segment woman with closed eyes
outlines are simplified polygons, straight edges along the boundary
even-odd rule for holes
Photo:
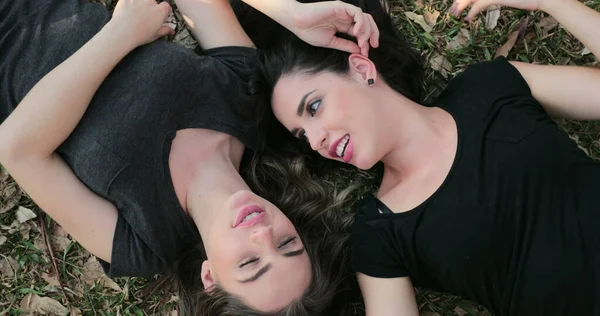
[[[174,31],[163,23],[171,9],[167,2],[157,3],[153,0],[119,0],[112,16],[103,6],[83,0],[0,1],[0,92],[0,162],[36,203],[100,261],[109,276],[148,276],[172,271],[178,279],[183,314],[206,315],[239,315],[328,313],[330,300],[321,299],[336,296],[335,278],[328,271],[328,265],[315,256],[326,245],[305,233],[303,237],[279,208],[252,192],[238,172],[246,147],[255,148],[258,132],[255,124],[238,114],[255,105],[256,99],[246,92],[247,80],[257,60],[255,48],[238,23],[228,2],[221,0],[179,0],[177,4],[204,50],[199,54],[158,39]],[[342,3],[316,7],[288,1],[249,1],[309,42],[360,53],[365,47],[335,37],[338,27],[364,41],[376,33],[376,28],[358,8]],[[284,207],[303,207],[285,203],[285,195],[275,202]],[[302,217],[289,210],[290,217],[300,223]]]
[[[600,120],[600,69],[574,66],[533,65],[501,58],[476,64],[452,80],[442,95],[427,106],[421,105],[422,65],[417,55],[396,33],[389,16],[375,0],[366,2],[381,32],[379,48],[371,49],[368,57],[309,46],[293,39],[277,46],[264,57],[254,85],[258,91],[263,88],[265,103],[288,133],[308,144],[323,157],[367,170],[382,161],[384,168],[383,178],[377,193],[358,202],[355,209],[353,232],[353,263],[365,302],[368,316],[419,315],[412,286],[417,285],[474,299],[498,315],[600,315],[600,230],[599,193],[600,165],[587,156],[553,121],[553,117],[586,120]],[[600,14],[575,0],[457,0],[450,11],[457,16],[470,5],[467,21],[490,5],[495,4],[530,10],[542,10],[551,15],[596,55],[600,57]],[[269,132],[272,149],[281,150],[281,145],[299,144],[291,139],[283,143],[280,129]]]

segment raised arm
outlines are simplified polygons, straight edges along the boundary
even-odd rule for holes
[[[582,120],[600,120],[600,68],[587,67],[536,65],[519,62],[511,62],[518,70],[527,82],[530,87],[532,94],[544,107],[551,116]],[[452,13],[458,14],[469,5],[473,5],[466,19],[472,19],[477,14],[490,5],[495,4],[505,5],[523,9],[533,10],[540,9],[550,14],[589,49],[598,59],[600,55],[600,13],[595,11],[576,0],[458,0],[451,9]]]
[[[361,273],[357,273],[357,277],[365,305],[367,316],[418,316],[419,314],[413,287],[409,277],[395,278],[374,278]]]
[[[97,89],[119,61],[136,47],[172,32],[169,28],[161,26],[170,9],[167,3],[158,6],[154,0],[122,0],[117,4],[112,20],[86,44],[73,55],[45,76],[34,86],[0,127],[0,162],[37,204],[62,226],[89,251],[110,263],[113,236],[117,220],[117,211],[114,205],[91,192],[73,173],[65,163],[54,151],[72,132],[81,119]]]
[[[341,1],[327,1],[303,4],[293,0],[242,0],[271,18],[310,44],[367,55],[370,46],[378,47],[379,31],[372,17],[368,14],[363,13],[360,8]],[[222,46],[252,46],[252,42],[245,33],[237,20],[228,0],[176,0],[177,5],[184,17],[185,21],[200,44],[205,49]],[[357,38],[358,44],[338,37],[335,33],[346,33]]]

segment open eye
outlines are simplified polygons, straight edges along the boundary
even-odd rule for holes
[[[259,261],[259,258],[255,257],[251,257],[246,259],[239,265],[239,268],[243,268],[245,266]]]
[[[287,238],[278,246],[278,250],[279,249],[285,248],[288,245],[295,243],[297,241],[297,237],[293,236]]]
[[[321,105],[321,101],[322,100],[318,99],[307,104],[306,108],[306,112],[309,113],[310,116],[314,116],[319,109]]]

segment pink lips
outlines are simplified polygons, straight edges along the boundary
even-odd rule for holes
[[[265,215],[265,211],[261,208],[257,206],[249,206],[244,208],[240,211],[236,220],[235,228],[240,227],[248,227],[253,226],[261,222]],[[247,221],[243,221],[246,217],[255,212],[260,213]]]
[[[353,149],[352,138],[350,137],[344,153],[344,157],[341,157],[337,155],[336,150],[341,141],[347,136],[345,135],[333,143],[330,147],[329,151],[329,155],[334,158],[342,158],[344,162],[349,163],[351,160],[353,153]]]

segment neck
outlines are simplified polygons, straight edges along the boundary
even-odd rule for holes
[[[387,98],[388,102],[385,106],[385,122],[382,127],[387,130],[386,135],[390,130],[393,137],[388,137],[391,142],[387,144],[389,149],[381,160],[384,164],[386,171],[405,178],[435,166],[446,151],[456,147],[452,140],[456,138],[455,125],[453,118],[449,113],[437,107],[426,107],[418,104],[394,92],[396,96]]]
[[[228,135],[218,137],[199,150],[196,156],[189,159],[188,170],[192,170],[189,179],[186,196],[187,210],[201,234],[213,222],[214,214],[221,211],[229,197],[236,192],[249,189],[239,173],[240,165],[244,150],[244,146],[236,139]]]

